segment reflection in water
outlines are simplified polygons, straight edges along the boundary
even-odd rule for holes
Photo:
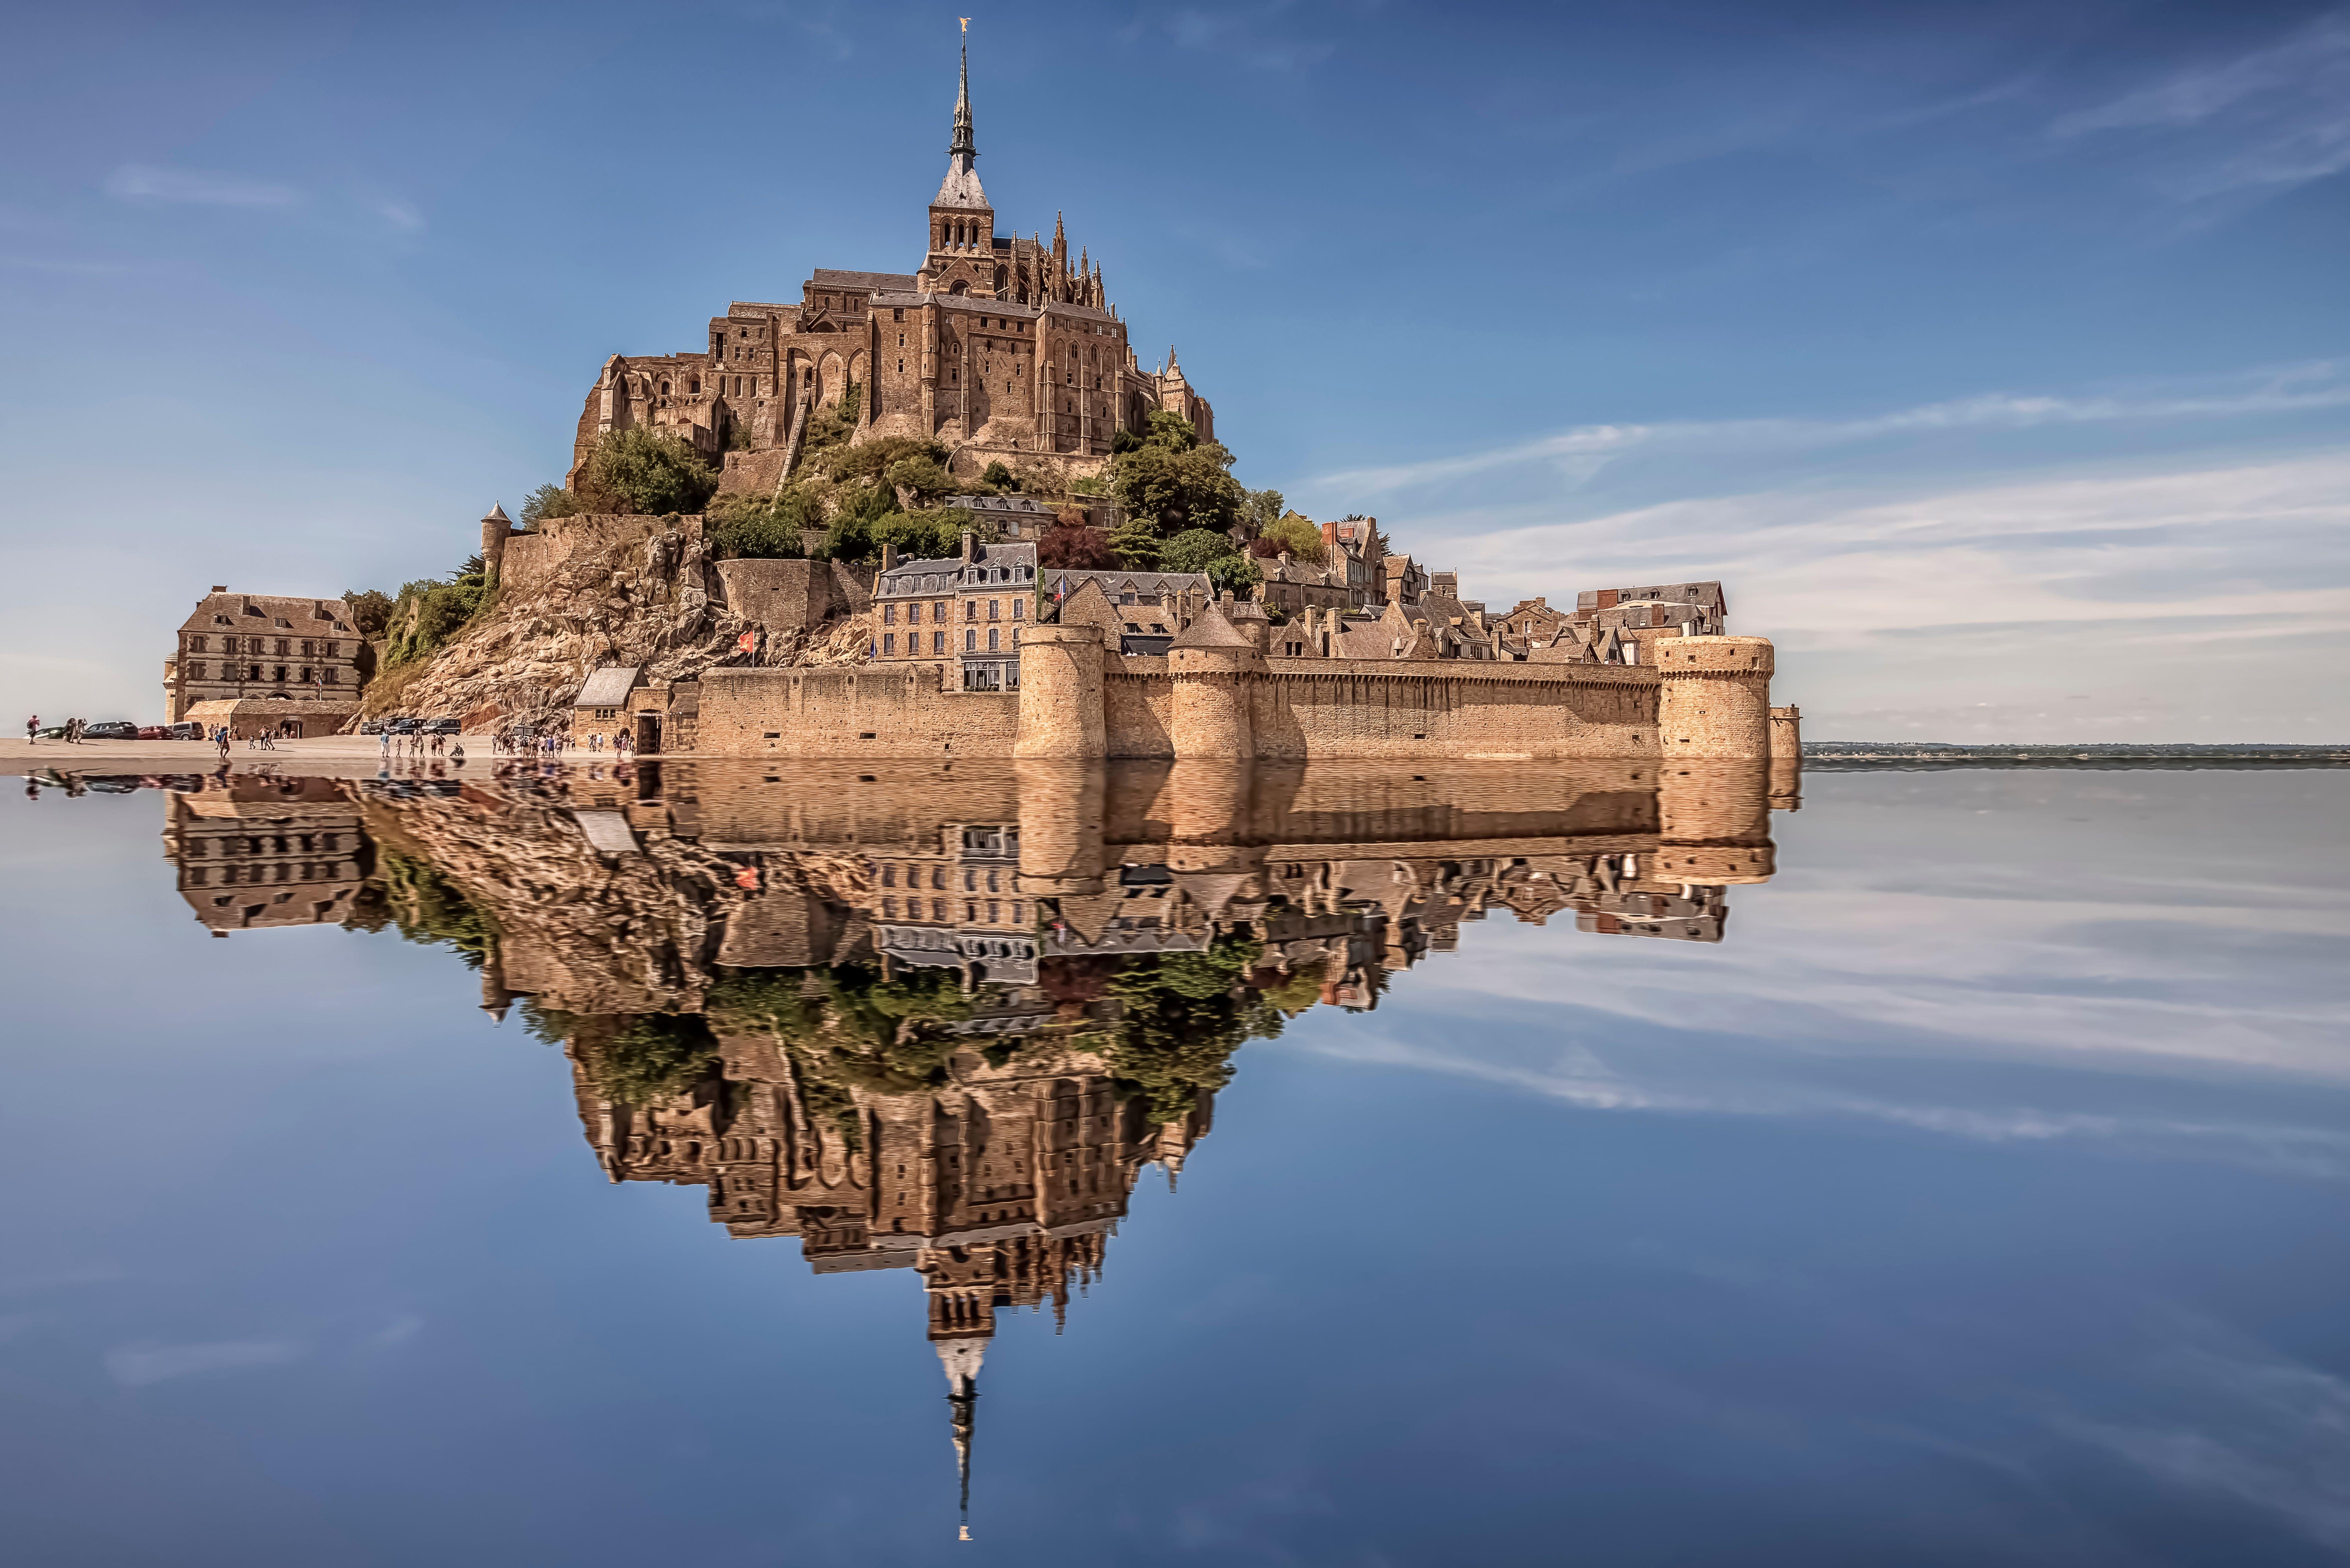
[[[1580,931],[1715,943],[1724,937],[1727,887],[1772,875],[1769,809],[1794,794],[1758,764],[1667,770],[1629,763],[1424,777],[1371,769],[1159,764],[800,766],[771,774],[755,763],[671,763],[598,774],[507,770],[477,781],[234,777],[174,780],[164,834],[183,896],[213,934],[325,921],[451,945],[481,972],[484,1009],[501,1021],[518,1001],[531,1032],[567,1050],[585,1133],[609,1179],[702,1185],[712,1218],[739,1238],[795,1236],[816,1273],[906,1268],[922,1281],[931,1341],[944,1368],[966,1511],[979,1372],[1001,1308],[1066,1309],[1095,1275],[1144,1167],[1161,1166],[1171,1189],[1241,1046],[1318,1002],[1357,1012],[1375,1008],[1391,972],[1457,946],[1460,926],[1502,909],[1536,925],[1571,910]]]

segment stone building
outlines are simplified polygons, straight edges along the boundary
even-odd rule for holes
[[[1036,546],[1032,543],[985,544],[965,532],[960,558],[897,561],[889,549],[876,580],[870,657],[879,661],[955,659],[962,691],[1008,691],[1018,690],[1021,632],[1028,623],[1037,585]]]
[[[951,472],[975,476],[991,462],[1041,463],[1067,478],[1097,472],[1118,431],[1140,431],[1150,411],[1165,410],[1191,421],[1203,441],[1213,439],[1213,409],[1190,385],[1170,348],[1163,363],[1146,368],[1110,302],[1100,265],[1081,246],[1074,256],[1059,217],[1051,241],[997,233],[996,215],[978,177],[966,48],[947,173],[927,209],[923,258],[914,273],[816,269],[795,303],[736,302],[710,323],[704,349],[655,357],[613,356],[588,396],[577,433],[571,482],[599,433],[639,426],[679,434],[714,459],[724,453],[728,487],[769,488],[795,464],[813,410],[855,396],[856,440],[895,435],[934,440],[951,449]]]
[[[163,685],[169,722],[182,722],[197,702],[281,698],[328,702],[347,694],[354,710],[369,669],[369,654],[343,599],[232,593],[225,586],[214,586],[182,624],[174,655],[166,660]]]
[[[166,794],[163,842],[166,859],[175,867],[179,892],[215,938],[243,930],[340,922],[348,916],[375,861],[359,805],[343,784],[332,780],[276,778],[246,774]]]

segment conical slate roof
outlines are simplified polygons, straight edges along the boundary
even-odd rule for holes
[[[1235,628],[1216,603],[1212,602],[1170,643],[1170,649],[1192,648],[1224,648],[1254,649],[1249,639]]]

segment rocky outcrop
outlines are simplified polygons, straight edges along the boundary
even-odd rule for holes
[[[847,571],[827,563],[730,562],[723,575],[691,518],[608,542],[575,541],[563,563],[549,572],[514,575],[459,636],[421,666],[395,667],[369,691],[367,711],[460,717],[470,732],[517,722],[536,726],[567,725],[570,701],[592,670],[609,665],[635,666],[656,686],[692,680],[716,667],[817,665],[863,662],[868,644],[861,599],[838,585]],[[758,574],[735,567],[795,567],[819,575],[816,592],[788,596],[745,590]],[[729,576],[740,579],[741,607],[730,602]]]

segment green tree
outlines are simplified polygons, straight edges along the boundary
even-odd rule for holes
[[[388,625],[394,604],[393,598],[379,590],[347,590],[342,597],[352,614],[354,628],[361,637],[371,639],[380,636]]]
[[[690,1014],[645,1014],[629,1019],[614,1035],[585,1052],[591,1075],[603,1096],[619,1103],[640,1106],[683,1092],[712,1074],[719,1064],[718,1044],[703,1016]]]
[[[1107,471],[1112,495],[1130,516],[1155,517],[1163,534],[1171,535],[1200,527],[1228,533],[1237,521],[1244,492],[1229,472],[1233,457],[1222,445],[1211,443],[1183,448],[1154,441],[1111,461]]]
[[[989,491],[998,494],[1012,493],[1017,489],[1018,480],[1012,471],[1000,460],[990,461],[981,476],[980,483]]]
[[[1211,563],[1234,554],[1230,537],[1222,532],[1195,527],[1182,532],[1165,541],[1159,549],[1160,569],[1164,571],[1195,573],[1206,571]]]
[[[1211,585],[1219,593],[1230,592],[1237,598],[1246,599],[1263,580],[1263,574],[1253,560],[1236,554],[1228,554],[1211,562],[1203,568]]]
[[[1108,543],[1120,566],[1128,571],[1163,570],[1161,546],[1154,519],[1129,517],[1108,534]]]
[[[1321,565],[1326,558],[1327,549],[1319,531],[1312,522],[1292,511],[1280,517],[1261,531],[1252,545],[1251,554],[1261,558],[1273,559],[1284,549],[1296,560]]]
[[[613,511],[646,515],[699,513],[716,488],[717,474],[690,444],[675,436],[638,427],[600,434],[581,473],[582,496]]]
[[[561,485],[550,483],[538,485],[527,494],[521,509],[519,522],[525,530],[536,530],[540,524],[547,520],[577,514],[582,510],[577,497]]]
[[[1154,1120],[1171,1120],[1191,1111],[1201,1093],[1222,1087],[1232,1076],[1231,1056],[1247,1039],[1277,1037],[1284,1023],[1281,1012],[1243,981],[1263,952],[1261,942],[1227,931],[1202,952],[1159,955],[1139,960],[1109,979],[1106,989],[1121,1005],[1105,1055],[1120,1085],[1144,1098]]]
[[[1280,491],[1273,489],[1244,491],[1242,515],[1244,531],[1252,537],[1261,536],[1275,525],[1285,511],[1285,499]]]

